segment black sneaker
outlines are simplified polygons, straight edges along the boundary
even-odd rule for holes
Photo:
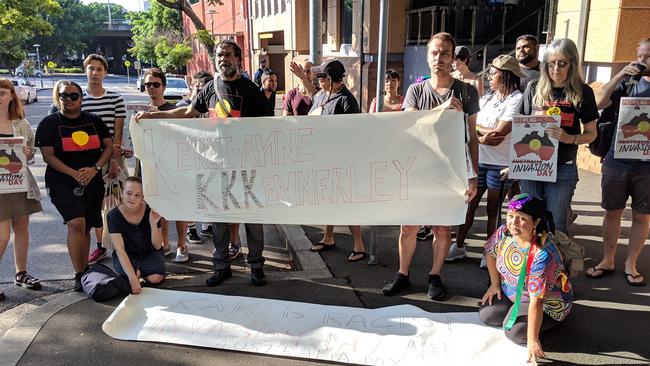
[[[82,286],[81,279],[85,272],[79,272],[75,274],[74,281],[75,281],[73,289],[74,292],[83,292],[83,288]]]
[[[265,279],[265,275],[263,269],[261,268],[252,268],[251,271],[251,281],[254,286],[262,286],[266,283]]]
[[[202,240],[197,231],[196,228],[192,227],[193,228],[188,228],[186,235],[186,237],[187,241],[194,244],[198,244],[202,242]]]
[[[206,286],[212,287],[220,284],[227,279],[233,276],[230,268],[229,267],[227,268],[214,271],[216,272],[211,277],[206,280]]]
[[[212,231],[212,227],[211,225],[204,229],[203,227],[202,227],[199,232],[201,236],[207,237],[211,237],[213,236]]]
[[[408,275],[404,275],[397,271],[390,282],[383,287],[382,291],[384,295],[388,296],[392,296],[409,287],[410,285],[410,281]]]
[[[443,284],[439,275],[429,275],[428,284],[428,297],[433,300],[441,300],[446,296],[445,288]]]
[[[416,235],[417,239],[422,241],[430,239],[434,236],[433,235],[431,228],[427,226],[422,226]]]

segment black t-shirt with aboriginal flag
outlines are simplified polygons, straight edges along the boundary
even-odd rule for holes
[[[200,113],[208,113],[211,118],[237,117],[257,117],[266,115],[266,99],[258,86],[248,79],[243,77],[230,81],[226,81],[218,77],[204,86],[192,102],[192,107]],[[215,84],[217,87],[222,99],[220,104],[217,94],[215,92]]]
[[[533,102],[537,81],[532,81],[524,91],[522,101],[520,105],[520,114],[525,115],[560,115],[562,129],[570,135],[576,135],[581,133],[581,124],[589,123],[598,119],[599,115],[593,91],[588,85],[582,83],[582,99],[577,108],[567,100],[564,88],[553,88],[553,96],[551,101],[546,101],[544,105],[541,109],[533,105]],[[566,163],[570,161],[575,161],[578,147],[572,144],[565,144],[560,142],[558,152],[558,165]]]
[[[94,167],[101,156],[102,150],[102,140],[111,137],[108,128],[101,118],[93,114],[82,111],[78,118],[70,119],[59,113],[52,114],[46,117],[39,123],[35,137],[35,145],[39,147],[49,146],[54,148],[54,155],[71,168],[77,170],[84,167]],[[75,183],[74,179],[48,165],[45,174],[46,185],[50,187],[55,184],[68,183]],[[101,173],[94,176],[93,183],[101,182]]]

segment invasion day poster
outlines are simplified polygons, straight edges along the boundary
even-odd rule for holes
[[[0,138],[0,194],[8,193],[27,192],[26,159],[22,149],[24,142],[24,137],[12,137],[10,138]]]
[[[556,181],[557,167],[557,159],[558,141],[547,134],[544,130],[548,127],[560,125],[560,116],[519,116],[513,118],[512,129],[512,134],[510,152],[509,179],[515,179],[554,182]]]
[[[650,160],[650,98],[626,98],[621,98],[615,142],[614,158],[621,159]]]

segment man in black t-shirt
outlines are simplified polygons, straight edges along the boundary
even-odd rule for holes
[[[167,111],[149,112],[141,112],[136,115],[136,120],[143,118],[193,118],[202,113],[209,113],[210,117],[220,118],[227,117],[254,117],[265,116],[264,97],[258,86],[248,79],[244,78],[239,72],[239,67],[241,63],[241,49],[234,41],[226,40],[218,44],[216,50],[216,62],[218,69],[218,76],[203,87],[190,106]],[[215,247],[213,254],[213,264],[215,268],[215,274],[206,281],[206,286],[216,286],[232,276],[228,251],[228,246],[230,239],[228,223],[213,223],[213,243]],[[264,247],[263,224],[245,224],[249,252],[247,256],[247,261],[251,267],[251,277],[253,285],[260,286],[265,284],[265,276],[263,270],[264,258],[262,254]]]

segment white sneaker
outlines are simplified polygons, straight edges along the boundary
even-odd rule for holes
[[[487,264],[485,255],[483,255],[480,263],[480,268],[483,269],[487,269]]]
[[[183,248],[181,248],[179,247],[176,252],[175,262],[184,263],[182,262],[187,262],[189,259],[189,253],[187,247]]]
[[[445,261],[449,261],[448,262],[456,260],[465,258],[466,256],[466,251],[464,247],[463,248],[459,248],[455,242],[453,242],[449,250],[449,252],[445,259]]]

